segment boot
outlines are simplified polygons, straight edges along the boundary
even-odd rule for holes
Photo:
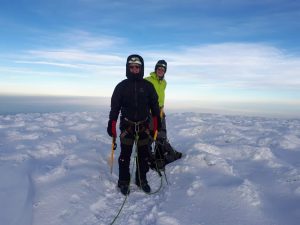
[[[123,195],[129,195],[130,192],[129,187],[129,182],[127,181],[118,181],[118,187]]]
[[[180,159],[182,157],[182,153],[174,150],[175,152],[175,157],[176,159]]]
[[[136,185],[142,189],[145,193],[150,193],[151,191],[151,189],[149,185],[148,184],[147,180],[143,180],[140,182],[139,182],[138,178],[136,181]]]

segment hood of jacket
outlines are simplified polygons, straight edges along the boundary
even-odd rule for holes
[[[143,58],[139,55],[135,54],[128,56],[126,63],[126,77],[130,80],[142,80],[144,76],[144,62]],[[141,67],[140,72],[137,74],[135,74],[131,73],[130,69],[129,68],[130,63],[128,63],[135,60],[135,58],[138,58],[138,61],[142,64],[140,65]]]

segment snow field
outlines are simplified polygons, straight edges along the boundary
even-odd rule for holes
[[[213,224],[236,225],[296,225],[300,219],[300,120],[294,120],[193,113],[174,113],[167,116],[168,134],[171,145],[185,154],[183,158],[167,166],[166,173],[169,185],[164,180],[162,189],[155,195],[145,195],[132,181],[131,192],[123,209],[115,224],[138,225],[163,225],[176,224],[209,225]],[[80,225],[109,224],[116,215],[124,200],[116,187],[118,170],[117,160],[119,148],[115,151],[114,172],[111,176],[108,163],[111,147],[111,139],[106,133],[108,113],[104,112],[23,114],[0,116],[0,202],[1,207],[0,220],[1,224],[13,225],[55,225]],[[147,178],[153,190],[160,185],[156,172],[150,171]]]

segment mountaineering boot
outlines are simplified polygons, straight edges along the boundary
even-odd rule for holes
[[[140,183],[139,180],[136,180],[136,185],[142,189],[145,193],[150,193],[151,191],[151,189],[149,185],[148,184],[147,180],[142,180]]]
[[[127,195],[129,195],[130,191],[129,190],[129,186],[127,185],[121,185],[123,186],[119,186],[121,193],[126,196]]]
[[[129,182],[127,181],[118,181],[118,187],[123,195],[129,195],[130,192],[129,187]]]
[[[174,149],[175,153],[175,158],[178,159],[182,158],[182,153],[175,150]]]

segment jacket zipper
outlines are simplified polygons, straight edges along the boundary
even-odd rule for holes
[[[134,94],[135,97],[134,98],[136,111],[135,109],[135,117],[134,117],[136,121],[137,119],[137,111],[138,107],[137,98],[137,82],[136,80],[134,84],[134,88],[135,96]]]

